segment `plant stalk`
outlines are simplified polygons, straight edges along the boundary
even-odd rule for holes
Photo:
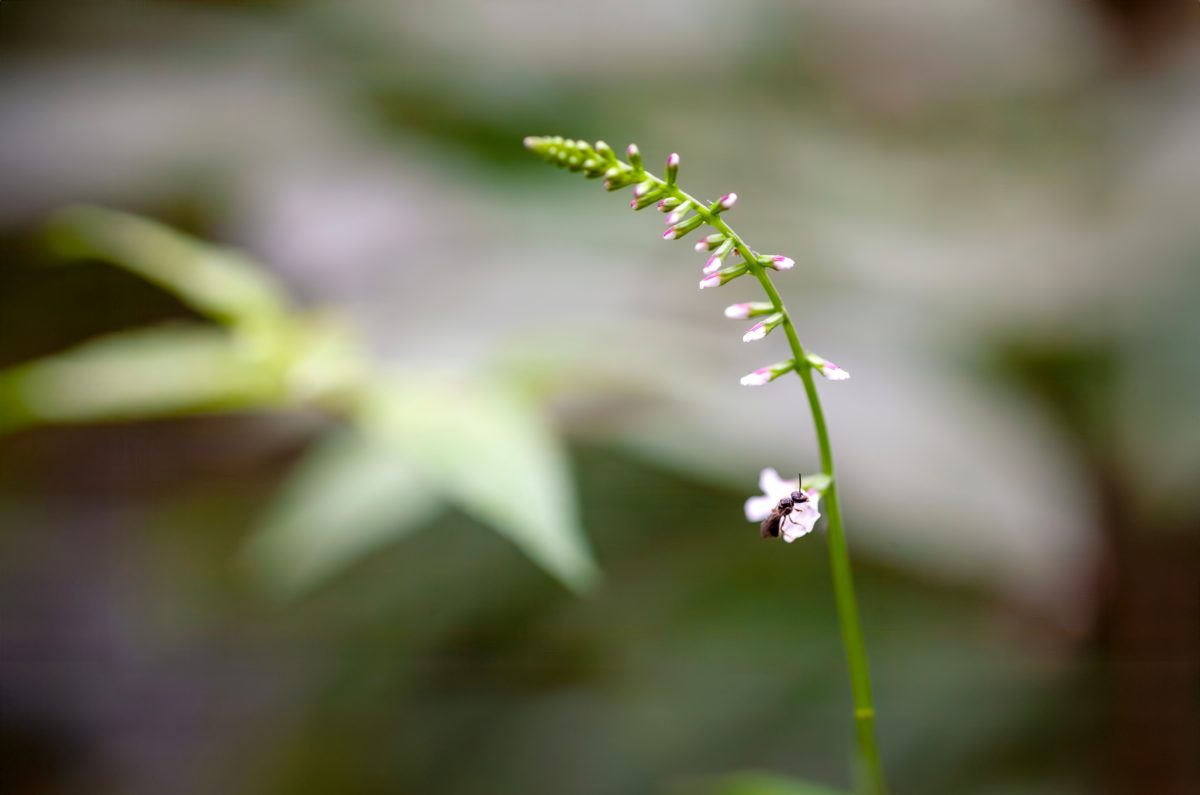
[[[729,237],[766,293],[776,312],[783,314],[783,328],[809,403],[817,440],[822,471],[830,480],[824,494],[830,562],[836,607],[848,665],[854,709],[854,721],[858,753],[856,777],[860,791],[869,795],[886,795],[887,788],[874,731],[875,718],[868,664],[840,505],[831,444],[824,415],[810,365],[780,294],[753,252],[721,217],[710,212],[705,205],[676,187],[670,190],[677,198],[690,200],[708,225]]]

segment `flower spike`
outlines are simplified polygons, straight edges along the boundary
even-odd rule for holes
[[[834,484],[830,442],[818,391],[813,388],[812,368],[829,380],[847,380],[849,373],[829,361],[805,351],[792,328],[794,324],[771,281],[770,272],[794,269],[796,261],[783,255],[763,255],[753,250],[721,217],[737,203],[737,194],[729,193],[714,202],[702,201],[678,187],[679,156],[673,152],[667,159],[665,179],[646,172],[638,147],[629,145],[627,162],[620,160],[608,145],[599,140],[593,145],[556,136],[525,138],[525,146],[546,161],[593,178],[602,177],[608,191],[638,185],[631,205],[638,209],[656,201],[659,210],[668,216],[664,239],[678,239],[704,225],[709,233],[695,245],[696,252],[709,254],[700,288],[718,287],[749,272],[761,285],[770,300],[734,304],[725,309],[725,316],[735,319],[762,318],[743,334],[744,341],[762,340],[774,329],[784,325],[792,358],[754,370],[741,378],[743,386],[764,385],[794,370],[802,379],[811,411],[823,471],[802,480],[784,481],[775,470],[763,470],[762,483],[764,494],[746,502],[746,518],[761,523],[761,534],[790,542],[811,532],[820,516],[818,501],[828,503],[828,527],[834,590],[850,670],[859,755],[868,791],[880,795],[887,790],[873,732],[874,711],[845,537]],[[735,254],[743,259],[735,264],[725,264]]]

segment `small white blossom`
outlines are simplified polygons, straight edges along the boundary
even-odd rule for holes
[[[784,480],[776,470],[768,467],[763,469],[760,475],[759,486],[765,494],[748,498],[745,503],[744,509],[747,520],[753,522],[763,522],[782,499],[801,489],[799,479]],[[780,535],[786,542],[790,543],[812,531],[821,514],[818,509],[820,493],[814,489],[809,489],[804,492],[809,500],[795,506],[791,512],[780,522]]]

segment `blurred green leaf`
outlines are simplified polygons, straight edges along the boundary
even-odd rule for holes
[[[408,456],[393,444],[350,430],[339,430],[322,440],[302,461],[266,511],[246,550],[246,560],[253,573],[275,594],[288,598],[321,582],[360,557],[404,535],[432,516],[441,503]]]
[[[712,791],[713,795],[847,795],[842,791],[832,789],[824,786],[786,778],[762,774],[748,773],[733,776],[726,779]]]
[[[362,419],[367,432],[402,445],[433,484],[470,514],[504,534],[535,561],[573,590],[582,591],[592,585],[598,573],[577,517],[567,457],[559,439],[540,409],[501,382],[479,380],[457,383],[425,379],[389,383],[373,392],[363,406]]]
[[[138,216],[99,207],[78,206],[64,209],[53,216],[46,227],[47,242],[53,254],[64,259],[100,259],[128,270],[168,290],[202,314],[225,324],[253,327],[269,327],[280,322],[286,314],[286,299],[283,291],[264,269],[236,252],[203,243],[161,224]]]
[[[90,341],[64,353],[49,356],[0,372],[0,432],[40,422],[77,422],[139,418],[208,411],[240,409],[271,404],[279,401],[283,388],[277,373],[261,366],[260,360],[232,343],[229,333],[217,328],[197,326],[170,326],[122,333]]]

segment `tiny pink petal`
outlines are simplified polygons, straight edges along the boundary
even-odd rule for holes
[[[759,386],[764,385],[770,382],[772,373],[771,368],[761,368],[743,376],[740,380],[740,384],[744,386]]]

